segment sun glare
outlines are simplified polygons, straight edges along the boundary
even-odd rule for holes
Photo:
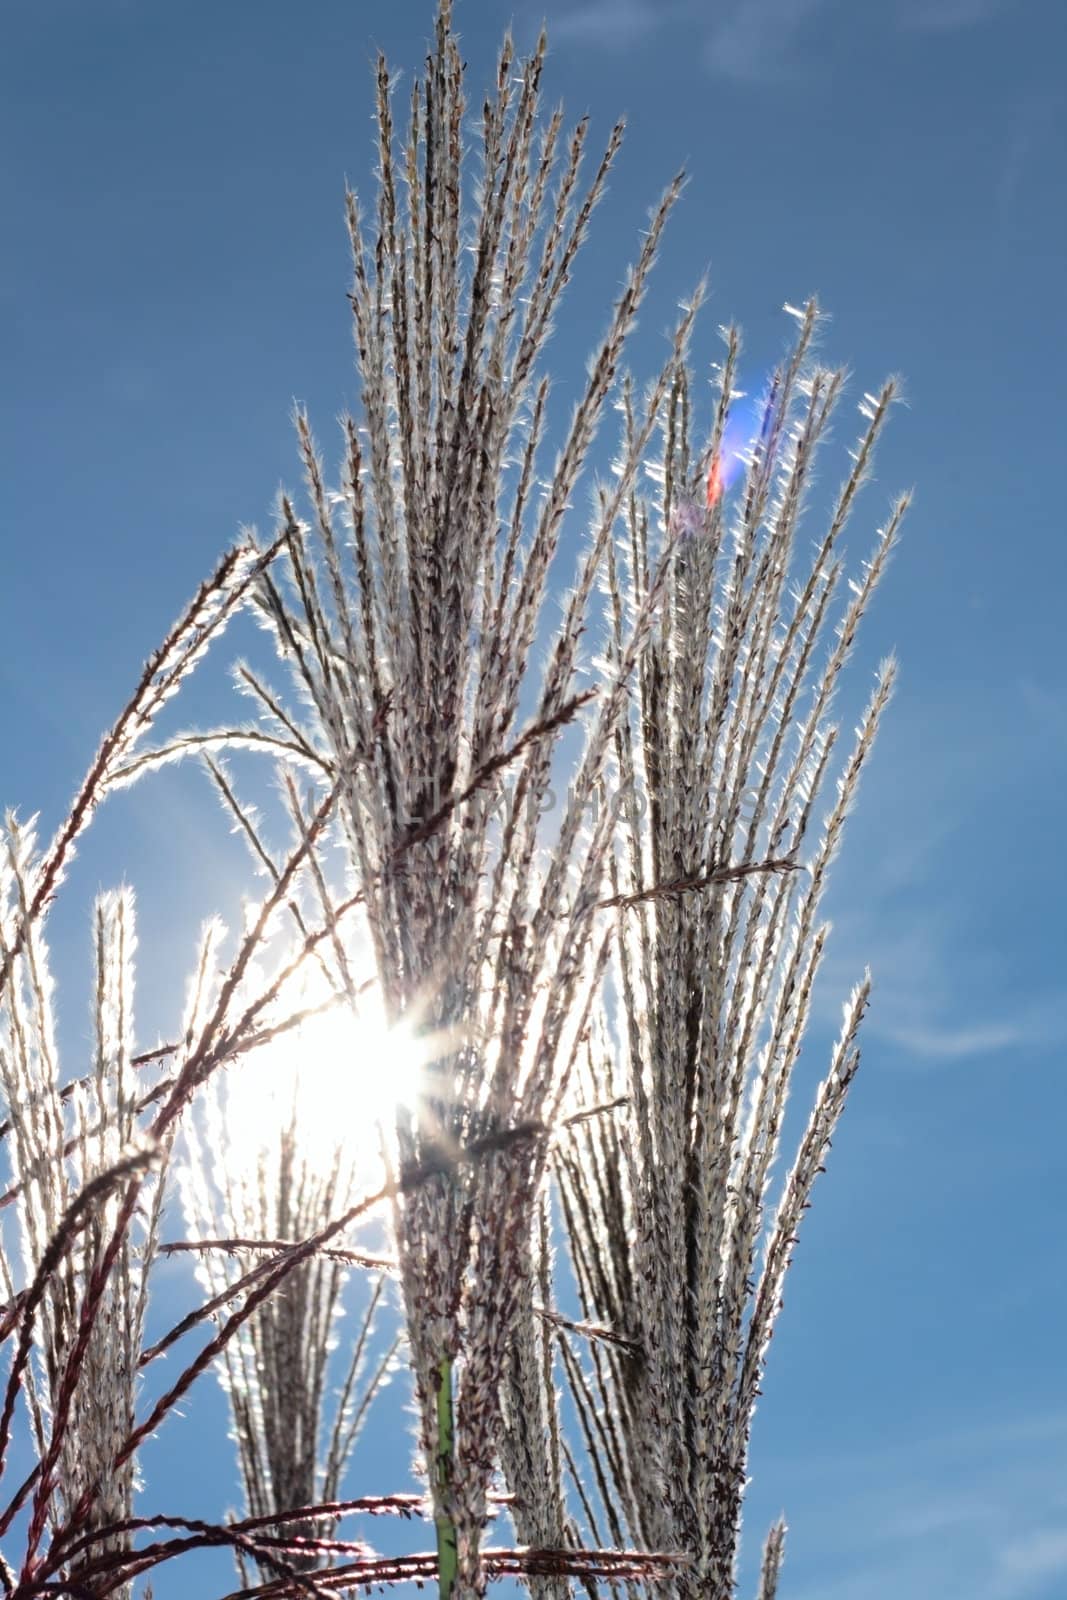
[[[422,1052],[414,1035],[406,1026],[389,1026],[376,996],[361,996],[358,1014],[345,999],[328,1006],[252,1053],[230,1086],[229,1111],[235,1162],[251,1158],[277,1140],[281,1131],[292,1126],[308,1164],[331,1164],[338,1152],[360,1183],[372,1184],[382,1178],[382,1132],[390,1130],[400,1105],[414,1105],[419,1090]],[[301,996],[300,1009],[311,1009],[330,996],[324,985],[318,992],[310,990]]]

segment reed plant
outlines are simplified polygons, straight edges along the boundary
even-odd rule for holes
[[[663,415],[662,453],[649,473],[654,493],[630,496],[620,548],[607,562],[611,623],[606,662],[617,660],[626,620],[646,590],[655,529],[683,530],[653,636],[635,674],[631,716],[617,728],[612,786],[619,816],[603,909],[615,915],[612,976],[584,1038],[578,1080],[590,1100],[623,1100],[616,1117],[578,1125],[557,1147],[554,1167],[583,1317],[623,1337],[597,1339],[584,1350],[562,1329],[554,1337],[593,1470],[567,1465],[590,1526],[650,1548],[686,1550],[690,1560],[672,1581],[679,1598],[733,1593],[749,1435],[786,1269],[859,1058],[857,1036],[871,986],[866,975],[846,1002],[842,1029],[773,1216],[766,1209],[786,1097],[810,1018],[814,986],[829,930],[818,914],[828,870],[891,689],[895,665],[886,661],[842,763],[821,832],[809,846],[808,835],[833,766],[838,730],[829,717],[837,679],[897,537],[907,501],[896,502],[858,575],[845,586],[839,543],[896,392],[893,381],[863,399],[864,427],[824,531],[805,558],[798,547],[809,483],[846,375],[811,362],[818,311],[796,308],[797,342],[772,379],[734,496],[725,492],[723,452],[739,346],[736,330],[726,330],[717,412],[706,445],[694,438],[689,376],[680,376]],[[519,1497],[532,1502],[541,1484],[557,1504],[564,1454],[555,1442]],[[766,1548],[763,1594],[773,1594],[784,1531],[776,1526]],[[624,396],[624,439],[632,436],[633,413]],[[543,1332],[527,1317],[526,1340],[539,1343]]]
[[[904,516],[897,502],[856,577],[846,581],[841,541],[896,392],[893,382],[863,399],[864,426],[822,531],[810,544],[811,484],[846,378],[817,359],[818,307],[808,302],[743,451],[730,444],[740,340],[727,330],[713,415],[701,420],[688,358],[701,290],[681,309],[661,368],[639,392],[621,365],[681,176],[654,206],[568,422],[552,422],[543,352],[622,139],[621,123],[584,177],[588,126],[539,109],[546,38],[521,62],[506,39],[481,116],[477,180],[469,172],[464,72],[448,0],[439,0],[433,50],[398,119],[388,64],[377,63],[377,197],[370,211],[347,195],[360,413],[342,420],[340,481],[332,488],[307,414],[295,418],[309,511],[282,495],[274,534],[229,555],[150,663],[49,848],[9,817],[0,916],[0,1055],[17,1250],[3,1256],[11,1365],[0,1427],[1,1465],[21,1406],[33,1465],[0,1514],[0,1537],[26,1539],[0,1568],[8,1596],[130,1594],[140,1576],[196,1547],[229,1547],[246,1596],[326,1595],[401,1581],[435,1582],[443,1600],[470,1600],[507,1574],[552,1600],[573,1592],[733,1597],[752,1416],[798,1228],[854,1075],[870,980],[859,983],[774,1210],[769,1181],[827,934],[819,902],[894,676],[887,662],[849,750],[838,759],[833,693]],[[106,794],[188,757],[200,759],[268,885],[234,932],[206,923],[172,1045],[139,1055],[133,1020],[133,902],[125,890],[96,909],[96,1058],[88,1074],[59,1072],[43,926],[76,840]],[[139,1450],[211,1368],[224,1380],[246,1506],[227,1521],[136,1514]],[[255,716],[143,744],[162,704],[241,605],[267,629],[292,690],[242,660],[233,670]],[[413,1385],[417,1488],[345,1501],[343,1479],[366,1415],[399,1354]],[[281,856],[224,762],[231,751],[260,753],[273,766],[292,832]],[[154,1264],[192,1254],[203,1299],[149,1344],[144,1322]],[[359,1513],[428,1518],[434,1549],[387,1557],[339,1530]],[[618,413],[622,436],[571,566],[563,542],[605,415]],[[149,1405],[139,1375],[193,1337],[198,1351]],[[383,1115],[372,1083],[404,1051],[418,1077]],[[764,1545],[760,1600],[777,1594],[786,1530],[776,1523]],[[183,1199],[184,1237],[160,1239],[160,1214],[171,1189]],[[338,1315],[350,1274],[371,1277],[359,1318]],[[382,1343],[372,1329],[393,1285],[399,1325]],[[486,1542],[506,1507],[515,1541]],[[374,1250],[365,1229],[385,1221],[389,1240]],[[322,1145],[323,1081],[333,1129]]]
[[[397,1344],[395,1335],[380,1352],[373,1350],[374,1325],[392,1259],[368,1251],[322,1251],[292,1272],[282,1293],[270,1297],[222,1351],[220,1373],[229,1403],[247,1511],[254,1517],[271,1517],[299,1507],[339,1502],[343,1475],[377,1392],[387,1383]],[[198,1283],[210,1301],[224,1302],[252,1256],[266,1256],[313,1233],[321,1222],[350,1206],[365,1171],[358,1163],[359,1136],[336,1120],[331,1135],[306,1104],[317,1075],[337,1073],[333,1033],[323,1031],[321,1010],[290,1032],[284,1050],[275,1038],[205,1086],[197,1115],[184,1124],[184,1160],[177,1175],[187,1232],[180,1240],[160,1246],[165,1253],[196,1253]],[[352,1337],[341,1341],[345,1281],[355,1266],[375,1275]],[[324,1512],[318,1519],[290,1525],[295,1537],[331,1539],[338,1519]],[[330,1354],[343,1341],[347,1356],[336,1397],[330,1394]],[[314,1549],[293,1564],[315,1566],[318,1558]],[[237,1553],[244,1583],[251,1582],[247,1562]],[[264,1579],[274,1576],[268,1563],[256,1562]]]

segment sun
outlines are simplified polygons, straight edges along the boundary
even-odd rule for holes
[[[426,1050],[408,1025],[389,1025],[378,995],[373,990],[359,995],[358,1007],[345,996],[337,997],[324,979],[305,981],[291,1012],[309,1012],[297,1026],[286,1029],[249,1055],[229,1091],[227,1135],[234,1161],[243,1164],[284,1136],[297,1139],[306,1167],[328,1169],[339,1157],[361,1187],[375,1184],[383,1179],[382,1138],[390,1138],[398,1108],[417,1104]]]

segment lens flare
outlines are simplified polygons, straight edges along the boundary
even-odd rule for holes
[[[376,995],[361,995],[358,1010],[347,998],[335,999],[325,981],[305,984],[297,1010],[315,1012],[251,1053],[227,1083],[230,1153],[235,1167],[254,1167],[260,1153],[283,1133],[298,1140],[308,1165],[330,1166],[338,1156],[361,1184],[372,1185],[383,1177],[382,1136],[388,1137],[399,1106],[414,1106],[419,1092],[424,1048],[406,1026],[390,1026]]]
[[[723,493],[723,481],[721,457],[717,452],[712,459],[708,474],[706,494],[706,504],[709,511],[713,509]]]

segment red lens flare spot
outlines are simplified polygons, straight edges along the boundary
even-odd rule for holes
[[[720,459],[717,454],[712,460],[707,479],[706,504],[709,511],[713,508],[721,497],[723,492],[723,479]]]

